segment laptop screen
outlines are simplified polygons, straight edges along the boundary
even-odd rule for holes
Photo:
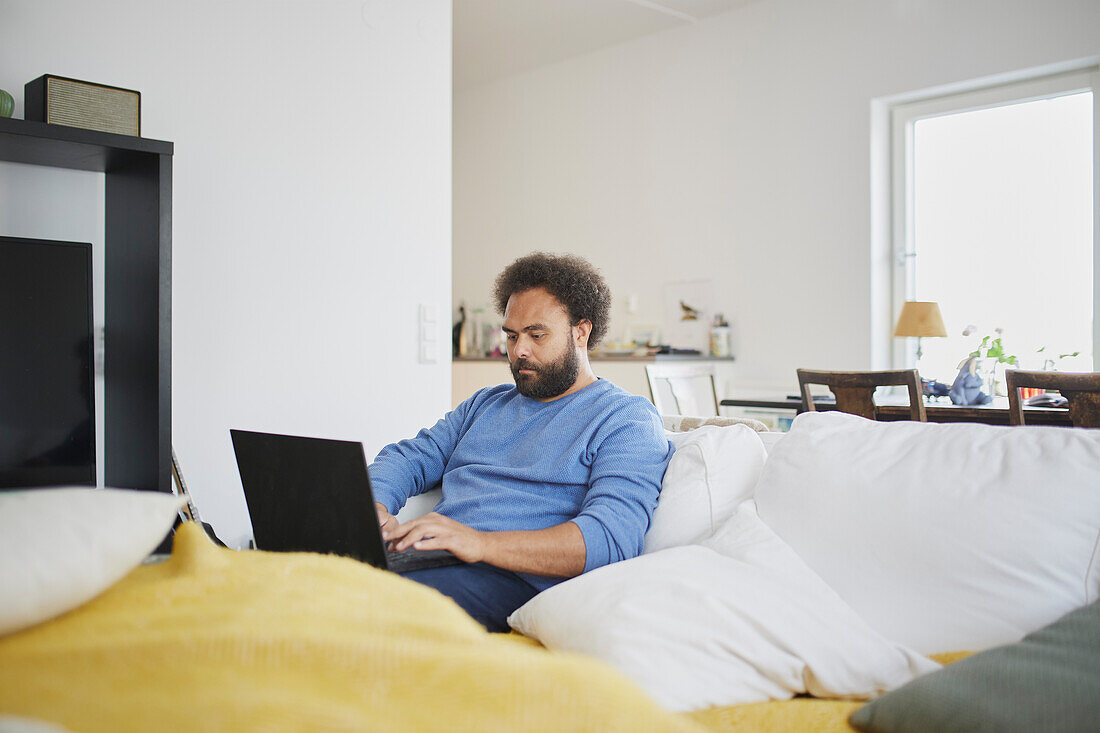
[[[362,444],[355,442],[230,430],[257,549],[277,551],[303,551],[338,554],[384,567],[384,552]]]

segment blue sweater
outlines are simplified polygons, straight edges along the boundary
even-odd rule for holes
[[[520,395],[513,384],[482,389],[416,437],[384,447],[370,467],[374,498],[395,514],[409,498],[442,484],[442,498],[434,511],[482,531],[541,530],[572,520],[580,528],[586,548],[585,571],[640,554],[673,447],[665,437],[660,417],[648,400],[628,393],[603,379],[572,394],[546,403]],[[521,574],[541,591],[563,579]]]

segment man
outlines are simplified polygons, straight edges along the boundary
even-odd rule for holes
[[[494,290],[495,306],[503,314],[509,362],[515,383],[482,389],[416,437],[383,448],[370,468],[384,540],[397,549],[447,549],[468,564],[408,572],[404,576],[441,590],[492,631],[507,631],[506,617],[538,592],[562,580],[640,553],[672,450],[655,409],[646,399],[630,394],[593,374],[587,354],[607,332],[611,295],[599,272],[582,258],[537,253],[516,260],[497,277]],[[442,483],[442,498],[432,514],[401,524],[393,517],[410,497]]]

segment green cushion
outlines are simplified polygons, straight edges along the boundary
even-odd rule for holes
[[[947,731],[1047,732],[1100,730],[1100,601],[1072,612],[1051,625],[1030,634],[1018,643],[988,650],[917,679],[857,710],[848,720],[856,729],[873,733]]]

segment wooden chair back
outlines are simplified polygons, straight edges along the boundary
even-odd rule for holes
[[[835,396],[837,410],[871,419],[877,419],[877,409],[873,399],[875,389],[882,386],[907,386],[910,404],[910,420],[926,423],[927,419],[918,369],[867,372],[817,371],[798,369],[797,373],[799,382],[803,411],[816,411],[809,386],[814,384],[827,386]]]
[[[1074,373],[1046,371],[1005,370],[1009,401],[1009,425],[1024,425],[1023,407],[1018,390],[1023,387],[1057,390],[1067,400],[1072,424],[1076,427],[1085,427],[1096,428],[1100,427],[1100,373]]]
[[[716,390],[716,371],[714,367],[694,364],[671,364],[654,363],[645,365],[651,400],[661,415],[674,415],[704,417],[715,417],[719,415],[719,403]]]

